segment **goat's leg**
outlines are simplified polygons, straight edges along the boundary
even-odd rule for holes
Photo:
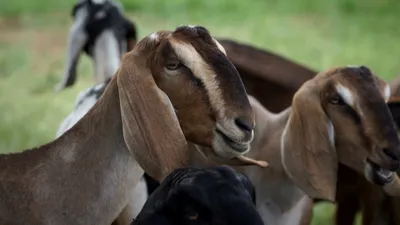
[[[66,65],[63,79],[56,87],[56,91],[60,91],[67,87],[71,86],[75,83],[76,79],[76,71],[79,58],[81,52],[88,39],[88,37],[84,30],[84,26],[87,16],[87,12],[85,8],[83,8],[78,10],[76,16],[76,20],[69,32],[69,34],[67,46],[68,46],[67,53],[67,61]]]

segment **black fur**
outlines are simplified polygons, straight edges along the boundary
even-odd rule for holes
[[[244,175],[234,171],[233,169],[227,166],[218,166],[210,169],[203,169],[192,167],[178,169],[172,172],[154,192],[148,199],[142,210],[133,222],[132,225],[205,225],[263,225],[263,222],[255,206],[255,190],[253,185],[249,179]]]

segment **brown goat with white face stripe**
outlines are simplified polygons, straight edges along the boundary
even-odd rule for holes
[[[387,84],[378,77],[374,75],[365,67],[341,67],[322,72],[312,79],[304,83],[294,97],[292,107],[278,114],[272,114],[262,107],[254,98],[250,98],[256,117],[255,139],[251,144],[251,150],[247,155],[253,158],[269,160],[269,167],[265,169],[257,167],[236,168],[250,177],[256,188],[258,210],[263,218],[265,224],[300,224],[304,210],[309,210],[310,197],[335,201],[338,163],[345,164],[359,173],[364,173],[370,182],[382,185],[389,194],[399,195],[398,176],[388,170],[397,170],[400,151],[400,143],[393,123],[393,119],[385,102],[389,98],[390,92]],[[192,157],[192,163],[203,166],[212,163],[198,155]]]
[[[215,40],[211,38],[207,30],[201,27],[179,27],[173,32],[165,31],[153,34],[143,39],[133,50],[124,56],[122,64],[103,94],[90,111],[70,129],[54,141],[40,147],[23,152],[0,156],[0,224],[14,225],[31,224],[57,224],[61,225],[100,224],[109,225],[125,207],[135,186],[145,171],[150,175],[160,181],[174,169],[187,165],[187,141],[216,149],[216,154],[228,163],[236,156],[243,154],[249,150],[249,144],[253,137],[254,115],[239,75]],[[166,84],[175,86],[167,89]]]

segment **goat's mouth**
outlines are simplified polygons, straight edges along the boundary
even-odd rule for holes
[[[387,169],[382,168],[381,166],[371,160],[372,159],[367,158],[365,162],[365,166],[364,171],[366,177],[370,182],[380,186],[382,186],[389,183],[393,181],[394,177],[394,172],[391,171]]]
[[[228,151],[232,151],[236,152],[234,153],[235,155],[239,153],[239,154],[243,154],[249,151],[250,149],[250,144],[248,143],[238,143],[238,142],[233,140],[221,131],[222,130],[216,129],[215,132],[217,137],[219,137],[217,141],[221,144],[227,145],[226,146]],[[217,152],[218,154],[218,151]]]

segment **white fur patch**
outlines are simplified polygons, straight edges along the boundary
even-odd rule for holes
[[[158,35],[157,33],[153,33],[149,35],[149,38],[152,40],[157,41],[159,36]]]
[[[386,103],[389,99],[391,94],[391,90],[389,85],[387,84],[385,87],[384,92],[384,96]]]
[[[216,39],[212,38],[215,43],[221,52],[222,51],[226,56],[227,54],[224,48]]]
[[[346,103],[351,106],[354,106],[354,97],[350,90],[346,87],[340,84],[338,84],[337,83],[336,88],[337,91]]]
[[[188,25],[189,28],[194,28],[198,25]]]

